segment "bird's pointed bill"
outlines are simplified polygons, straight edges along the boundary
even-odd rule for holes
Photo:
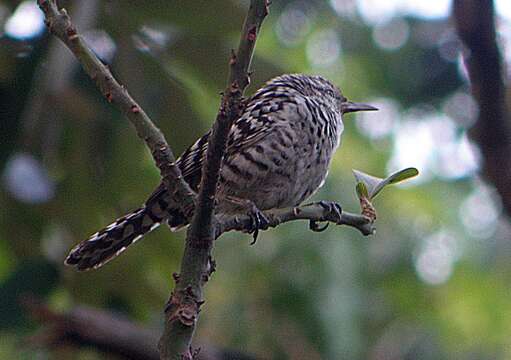
[[[357,103],[348,101],[348,102],[343,103],[341,106],[343,113],[355,112],[362,111],[376,111],[379,109],[375,107],[367,104],[361,103]]]

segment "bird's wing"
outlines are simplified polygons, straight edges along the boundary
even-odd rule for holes
[[[241,117],[235,121],[230,133],[227,145],[226,153],[226,157],[239,153],[263,139],[272,132],[279,126],[283,124],[288,120],[289,104],[292,104],[288,98],[281,98],[274,95],[271,96],[265,93],[258,92],[249,101]]]
[[[209,131],[196,141],[193,145],[186,149],[176,162],[180,169],[184,178],[193,190],[197,191],[201,178],[202,166],[205,160],[208,146],[208,142],[211,131]]]
[[[267,93],[257,92],[248,102],[242,115],[234,123],[228,138],[227,147],[225,157],[228,158],[233,155],[240,152],[256,143],[260,141],[271,132],[278,123],[285,118],[285,114],[286,110],[285,105],[289,99],[271,96]],[[176,162],[182,172],[184,178],[193,190],[197,191],[201,179],[203,162],[205,162],[209,137],[212,131],[209,131],[200,138],[183,153]],[[165,189],[162,183],[150,197],[150,199],[159,196]]]

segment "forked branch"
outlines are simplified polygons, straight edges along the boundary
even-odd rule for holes
[[[211,260],[211,251],[215,237],[214,209],[216,188],[229,132],[234,121],[238,118],[242,108],[242,99],[243,93],[249,82],[249,68],[261,24],[268,13],[269,0],[251,0],[250,5],[241,34],[238,50],[232,53],[230,60],[230,72],[227,86],[222,97],[220,106],[208,144],[208,148],[203,169],[196,210],[187,234],[186,243],[181,265],[181,269],[175,289],[171,295],[167,305],[166,312],[165,329],[159,343],[160,353],[163,359],[173,359],[177,355],[185,359],[192,359],[191,344],[192,337],[203,300],[203,286],[214,270],[214,266]]]

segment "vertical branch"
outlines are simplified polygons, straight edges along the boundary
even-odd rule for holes
[[[489,181],[493,183],[500,195],[507,214],[511,216],[511,127],[510,118],[505,98],[506,89],[504,83],[501,58],[496,40],[495,21],[495,12],[492,0],[455,0],[453,4],[453,14],[458,34],[468,50],[465,60],[468,70],[473,94],[479,106],[479,116],[470,133],[471,137],[479,146],[483,159],[483,172]]]
[[[216,189],[222,160],[226,146],[227,138],[232,124],[238,117],[242,108],[242,95],[249,82],[249,68],[260,26],[268,13],[269,0],[251,0],[249,9],[244,24],[237,52],[232,54],[230,60],[230,72],[227,86],[222,97],[219,111],[208,144],[208,148],[201,181],[196,210],[187,234],[186,244],[182,260],[180,275],[175,275],[176,287],[170,298],[165,311],[165,328],[159,343],[160,355],[163,359],[172,359],[177,358],[192,359],[191,342],[201,305],[204,303],[203,296],[203,286],[214,270],[214,264],[211,259],[211,252],[214,236],[213,214]]]
[[[213,213],[216,188],[222,159],[231,125],[238,117],[241,110],[243,93],[249,82],[248,70],[260,27],[268,12],[269,0],[252,0],[246,17],[237,53],[232,54],[230,61],[230,73],[227,87],[222,97],[220,108],[210,137],[197,206],[188,234],[181,269],[181,276],[175,276],[176,288],[170,298],[165,311],[165,329],[160,341],[160,356],[165,359],[183,358],[189,359],[193,356],[190,351],[190,345],[195,326],[203,299],[202,288],[215,268],[210,256],[214,235]],[[191,217],[194,207],[194,193],[183,178],[179,169],[175,164],[175,158],[163,135],[122,85],[117,82],[106,65],[101,62],[83,40],[66,11],[58,8],[55,0],[38,0],[38,5],[44,13],[47,28],[71,50],[89,76],[94,81],[106,100],[118,108],[135,126],[138,136],[146,142],[161,173],[165,184],[173,200],[179,205],[187,217]]]

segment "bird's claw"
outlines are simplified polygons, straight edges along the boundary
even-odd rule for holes
[[[338,203],[329,201],[320,201],[318,204],[329,213],[331,213],[335,214],[336,219],[341,219],[342,213],[342,207]],[[329,223],[328,222],[323,226],[322,227],[318,225],[318,221],[314,220],[310,220],[309,225],[309,229],[315,232],[320,232],[325,231],[328,227]]]
[[[268,219],[255,204],[254,202],[248,199],[239,198],[232,196],[227,196],[224,200],[232,204],[239,209],[241,213],[245,212],[250,219],[249,227],[246,232],[253,235],[253,240],[250,245],[252,245],[256,243],[259,232],[259,230],[266,230],[269,228],[270,222]]]
[[[319,226],[317,221],[313,220],[310,220],[309,223],[309,229],[315,232],[320,232],[324,231],[328,228],[329,224],[328,222],[322,227]]]
[[[329,213],[333,213],[335,214],[337,219],[341,219],[342,215],[342,209],[341,205],[335,202],[331,201],[323,201],[323,200],[319,202],[319,205],[329,212]]]
[[[251,227],[248,233],[253,235],[253,241],[249,245],[253,245],[256,243],[259,232],[259,230],[267,230],[270,223],[268,219],[258,208],[254,206],[250,213],[248,214],[251,219]]]

